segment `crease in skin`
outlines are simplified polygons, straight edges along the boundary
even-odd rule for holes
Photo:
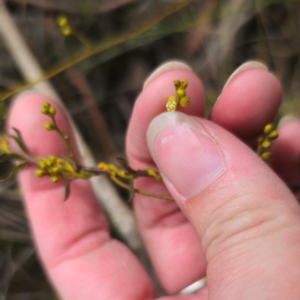
[[[254,239],[262,240],[285,230],[290,228],[293,224],[292,218],[285,217],[287,213],[292,216],[289,210],[286,214],[282,212],[287,210],[281,205],[283,209],[279,211],[277,203],[261,204],[258,208],[255,203],[253,204],[245,204],[243,205],[231,203],[236,200],[244,202],[244,196],[240,196],[231,201],[225,203],[217,208],[210,216],[211,220],[207,220],[208,225],[206,229],[203,229],[203,236],[202,241],[204,250],[207,254],[207,258],[210,260],[219,255],[223,252],[245,243],[249,243]],[[263,197],[256,196],[260,198],[257,199],[262,199]]]
[[[62,264],[67,263],[70,261],[78,259],[83,256],[87,255],[102,248],[107,244],[113,241],[108,232],[104,229],[100,227],[91,228],[78,236],[72,240],[70,242],[66,248],[61,255],[50,263],[47,263],[47,267],[50,269],[54,269],[58,267]]]

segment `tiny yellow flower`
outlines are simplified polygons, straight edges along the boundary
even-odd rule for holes
[[[55,183],[60,179],[56,176],[51,176],[51,180],[54,184]]]
[[[184,98],[181,98],[179,103],[180,103],[181,106],[186,107],[190,105],[190,98],[186,97],[182,97]]]
[[[264,128],[264,132],[265,134],[269,134],[273,129],[273,125],[271,124],[267,124]]]
[[[51,106],[49,109],[49,113],[51,116],[55,116],[56,113],[56,109],[55,108]]]
[[[176,93],[179,98],[185,97],[186,95],[186,91],[182,88],[180,88],[176,90]]]
[[[60,171],[58,167],[54,167],[50,169],[49,172],[49,173],[55,175],[53,174],[58,174]]]
[[[41,169],[38,169],[38,171],[37,169],[35,173],[37,177],[41,177],[45,175],[45,171]]]
[[[48,165],[47,166],[47,161],[45,160],[41,160],[39,163],[40,168],[42,169],[46,169]]]
[[[52,106],[47,102],[44,102],[43,107],[43,108],[48,109]]]
[[[110,171],[109,167],[106,163],[102,162],[101,161],[98,165],[98,168],[103,169],[105,171]]]
[[[64,25],[68,24],[68,20],[66,16],[64,15],[59,15],[57,18],[57,22],[60,27],[64,26]]]
[[[72,34],[72,28],[70,26],[66,25],[66,26],[61,27],[61,31],[63,34],[63,35],[67,36]]]
[[[186,89],[188,85],[188,81],[186,80],[182,80],[181,83],[181,88]]]
[[[271,146],[271,142],[269,140],[265,140],[262,144],[263,149],[264,148],[267,148]]]
[[[65,161],[65,167],[69,172],[74,173],[75,171],[73,167],[69,162]]]
[[[46,123],[45,125],[45,129],[49,131],[54,130],[55,130],[55,125],[51,123]]]
[[[181,86],[181,82],[178,80],[174,80],[174,84],[176,89],[180,87]]]
[[[176,110],[178,105],[176,97],[172,96],[171,97],[170,96],[166,105],[166,107],[167,111],[172,112]]]
[[[54,166],[57,162],[57,158],[54,156],[50,156],[48,160],[46,162],[47,166],[50,167]]]
[[[4,136],[1,141],[0,146],[1,153],[2,152],[7,154],[12,152],[10,150],[9,147],[7,137]]]
[[[266,152],[262,154],[261,157],[264,161],[265,159],[265,161],[270,159],[271,157],[271,152]]]
[[[157,180],[162,180],[162,179],[159,173],[154,170],[155,169],[148,168],[144,170],[146,170],[146,171],[149,175]]]
[[[41,112],[46,115],[49,115],[49,111],[51,107],[51,106],[48,102],[44,102],[43,108],[42,108]]]
[[[278,131],[277,130],[273,130],[273,132],[272,130],[268,136],[271,140],[274,140],[278,138]]]

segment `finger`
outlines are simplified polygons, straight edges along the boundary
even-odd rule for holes
[[[300,262],[300,208],[294,197],[275,173],[254,153],[238,139],[222,128],[215,124],[199,118],[193,118],[181,113],[165,113],[153,119],[148,132],[148,144],[154,159],[170,192],[196,229],[202,241],[202,245],[208,261],[207,272],[208,295],[210,299],[232,299],[234,294],[234,299],[299,299],[300,289],[298,281]]]
[[[278,111],[281,101],[282,92],[280,84],[277,78],[271,73],[267,69],[263,64],[256,62],[249,62],[244,64],[234,72],[227,82],[224,88],[214,106],[211,113],[210,119],[224,128],[228,130],[249,143],[256,141],[257,136],[262,132],[265,125],[273,121]]]
[[[20,173],[20,181],[24,195],[26,208],[40,257],[51,280],[59,293],[64,300],[85,299],[148,299],[154,296],[153,288],[148,277],[137,260],[127,248],[117,241],[110,238],[108,223],[93,193],[89,181],[77,180],[71,183],[71,194],[69,199],[64,203],[64,187],[61,183],[54,184],[50,182],[48,178],[35,178],[33,166]],[[70,127],[60,107],[45,96],[34,93],[28,93],[15,100],[8,119],[8,128],[10,132],[13,126],[21,131],[29,150],[33,156],[67,155],[66,147],[57,134],[53,131],[49,132],[44,129],[44,123],[49,122],[49,118],[40,112],[44,102],[47,101],[57,108],[56,119],[62,131],[68,134],[73,145],[74,141]]]
[[[299,190],[300,184],[300,172],[299,168],[300,146],[300,122],[297,118],[287,117],[280,122],[280,126],[278,128],[279,135],[278,139],[273,142],[272,149],[272,157],[271,164],[273,168],[279,175],[283,180],[293,187]]]
[[[201,248],[200,242],[194,230],[180,210],[176,203],[148,197],[135,195],[134,208],[141,233],[157,275],[164,289],[169,293],[175,293],[204,276],[206,264]],[[165,65],[150,77],[136,102],[129,126],[126,143],[127,155],[131,166],[136,169],[141,169],[154,166],[146,141],[146,131],[151,120],[157,115],[164,111],[168,97],[175,94],[175,89],[173,83],[175,79],[187,79],[189,83],[187,90],[187,96],[191,98],[191,106],[186,108],[187,113],[200,116],[204,115],[204,94],[202,84],[195,74],[187,66],[176,63],[170,63]],[[134,183],[136,188],[160,194],[168,194],[163,183],[152,179],[140,179]]]

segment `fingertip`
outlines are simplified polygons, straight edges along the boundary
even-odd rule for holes
[[[278,139],[273,142],[272,151],[272,159],[271,164],[273,168],[287,183],[292,184],[299,184],[300,182],[299,158],[300,152],[300,120],[293,117],[289,116],[283,118],[280,122],[278,129],[279,135]]]
[[[273,121],[276,116],[281,103],[282,89],[279,81],[274,74],[263,68],[252,68],[240,71],[235,75],[225,87],[215,104],[211,113],[211,120],[237,135],[246,141],[251,140],[261,133],[265,125]]]
[[[186,94],[191,100],[190,106],[186,107],[179,107],[177,111],[184,111],[186,114],[198,116],[203,116],[204,112],[205,102],[204,89],[200,79],[190,70],[184,69],[173,69],[164,72],[153,79],[148,83],[139,96],[135,104],[128,130],[126,142],[128,158],[141,162],[141,161],[149,163],[151,160],[146,141],[146,132],[151,121],[158,115],[166,111],[166,106],[169,96],[176,96],[176,90],[174,84],[174,79],[182,80],[184,79],[188,81],[188,85],[186,89]]]
[[[45,102],[50,103],[56,110],[55,118],[58,125],[61,130],[70,136],[71,142],[73,142],[73,139],[70,126],[63,110],[57,102],[44,95],[34,91],[26,91],[18,96],[14,99],[9,112],[6,127],[7,132],[13,134],[12,128],[16,128],[20,131],[25,142],[29,149],[30,153],[34,156],[41,156],[61,154],[65,154],[66,151],[64,143],[55,131],[49,131],[44,128],[45,124],[51,122],[49,116],[44,115],[41,111]],[[11,147],[16,148],[16,145],[12,142]]]
[[[283,117],[282,117],[279,122],[278,124],[278,128],[280,128],[284,126],[289,123],[296,123],[300,122],[300,119],[293,115],[287,115]]]

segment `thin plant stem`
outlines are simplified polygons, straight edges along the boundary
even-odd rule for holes
[[[68,150],[68,151],[70,158],[76,162],[75,155],[72,147],[69,141],[69,137],[66,136],[59,128],[56,121],[54,116],[51,116],[52,121],[55,127],[55,129],[64,142]]]

